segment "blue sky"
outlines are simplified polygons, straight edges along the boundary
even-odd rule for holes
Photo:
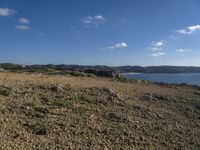
[[[179,65],[200,66],[200,0],[191,0],[187,1],[181,0],[93,0],[0,0],[0,63],[5,62],[24,64],[71,64],[94,65],[109,65],[113,66],[126,65],[140,65],[144,66],[155,65]]]

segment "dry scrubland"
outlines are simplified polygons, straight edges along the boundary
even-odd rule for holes
[[[25,150],[34,149],[135,149],[200,149],[200,89],[187,86],[163,85],[159,85],[142,82],[136,82],[128,83],[117,81],[113,79],[92,77],[84,77],[62,76],[59,75],[51,76],[32,74],[19,74],[0,72],[0,149],[4,150],[15,149]]]

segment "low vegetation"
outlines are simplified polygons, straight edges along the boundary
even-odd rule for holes
[[[49,128],[47,124],[42,122],[38,122],[34,124],[24,124],[24,127],[30,132],[37,135],[45,135],[49,132]]]
[[[11,92],[12,91],[8,88],[4,86],[1,86],[0,84],[0,95],[7,96],[9,96]]]

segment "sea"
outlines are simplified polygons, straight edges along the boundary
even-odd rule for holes
[[[156,74],[152,74],[136,73],[123,73],[122,76],[123,76],[130,79],[147,80],[155,82],[170,83],[181,84],[183,83],[192,85],[196,85],[200,86],[200,73],[187,73],[171,74],[162,73]]]

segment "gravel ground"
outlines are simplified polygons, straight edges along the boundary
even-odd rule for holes
[[[18,149],[23,150],[36,149],[40,150],[47,149],[47,150],[58,149],[127,149],[199,149],[200,145],[200,90],[191,86],[177,85],[163,85],[153,84],[148,82],[134,81],[130,83],[120,82],[113,79],[92,77],[79,77],[55,75],[50,76],[39,74],[21,74],[4,72],[0,72],[0,150]]]

